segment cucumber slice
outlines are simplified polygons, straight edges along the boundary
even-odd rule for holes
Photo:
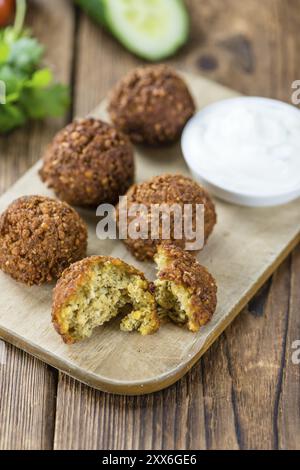
[[[76,0],[96,20],[107,26],[112,33],[128,50],[145,59],[152,61],[158,61],[172,55],[186,42],[189,32],[189,17],[185,6],[182,0]]]
[[[169,56],[176,52],[176,50],[186,42],[188,36],[189,24],[187,12],[181,0],[104,0],[106,21],[114,35],[131,51],[144,58],[153,61],[160,60]]]

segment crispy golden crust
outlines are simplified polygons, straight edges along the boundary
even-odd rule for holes
[[[118,200],[119,196],[125,193],[134,180],[134,161],[133,150],[128,138],[112,126],[99,120],[90,118],[75,121],[59,132],[49,146],[44,156],[44,163],[40,173],[41,178],[49,187],[53,189],[59,198],[75,206],[96,206],[102,203],[110,203],[115,204]]]
[[[188,319],[188,328],[192,331],[196,332],[204,325],[210,321],[216,309],[217,303],[217,285],[215,280],[211,274],[190,254],[173,245],[163,244],[158,249],[157,257],[162,255],[166,260],[166,265],[158,272],[157,276],[159,280],[172,282],[179,286],[186,288],[191,296],[191,306],[190,311],[186,312]]]
[[[109,109],[110,116],[115,125],[128,135],[133,143],[144,143],[150,145],[156,145],[173,142],[179,137],[185,124],[195,111],[195,105],[192,97],[184,81],[169,67],[165,65],[155,65],[136,69],[119,82],[111,94]]]
[[[146,183],[133,185],[126,194],[127,198],[127,212],[129,212],[131,206],[137,204],[144,204],[150,212],[151,206],[157,204],[166,204],[169,206],[176,203],[182,207],[186,204],[193,204],[193,229],[195,229],[196,215],[196,204],[203,204],[205,208],[204,219],[204,237],[206,243],[217,221],[215,206],[206,190],[190,178],[180,175],[169,175],[167,174],[155,177]],[[139,239],[135,240],[128,237],[123,241],[132,254],[138,259],[142,261],[153,258],[156,252],[157,246],[163,241],[160,239]],[[169,240],[178,246],[184,249],[187,241],[184,236],[181,240]],[[124,214],[124,208],[122,204],[118,207],[117,217],[119,221],[121,211]],[[135,218],[128,216],[128,223],[129,225]],[[174,229],[171,225],[171,235]]]
[[[85,256],[87,247],[87,230],[86,226],[75,210],[65,203],[41,196],[26,196],[14,201],[2,215],[0,219],[0,268],[16,280],[29,285],[46,283],[58,278],[69,265]]]
[[[124,261],[107,256],[93,256],[84,259],[72,265],[64,271],[53,292],[52,319],[53,324],[57,332],[62,336],[65,343],[70,344],[74,343],[73,337],[68,334],[62,333],[62,324],[61,313],[64,306],[73,300],[82,286],[88,285],[91,279],[93,267],[103,264],[109,263],[117,267],[125,273],[131,275],[138,275],[141,279],[146,280],[144,274],[126,263]],[[157,317],[157,328],[159,328],[159,321]]]

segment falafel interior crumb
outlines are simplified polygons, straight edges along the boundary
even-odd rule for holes
[[[159,311],[159,316],[163,318],[167,316],[171,318],[175,323],[184,324],[188,321],[188,317],[186,313],[188,309],[191,296],[188,293],[186,289],[181,286],[178,286],[172,282],[166,281],[157,280],[155,284],[156,288],[156,298],[157,302],[161,308]]]
[[[132,331],[137,330],[143,335],[147,335],[152,333],[157,330],[157,321],[153,315],[153,309],[155,309],[155,302],[154,298],[148,289],[148,283],[137,275],[128,274],[109,263],[101,267],[97,266],[93,267],[89,276],[91,281],[81,286],[63,308],[60,314],[60,328],[62,334],[71,337],[74,342],[90,337],[95,328],[102,325],[115,317],[127,308],[131,309],[130,313],[121,321],[121,330],[126,331]]]
[[[189,322],[190,318],[188,313],[191,309],[191,303],[192,295],[190,294],[188,289],[171,281],[157,279],[155,282],[155,293],[156,301],[159,307],[158,310],[158,314],[161,320],[169,318],[175,323],[184,325]],[[163,270],[169,264],[168,259],[162,251],[154,257],[159,270]],[[193,324],[188,326],[193,330]]]

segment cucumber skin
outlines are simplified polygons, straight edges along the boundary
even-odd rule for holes
[[[178,4],[182,11],[186,25],[185,26],[185,31],[180,41],[171,49],[167,53],[152,55],[144,54],[139,51],[131,44],[127,42],[125,38],[121,36],[110,20],[108,10],[108,6],[109,0],[75,0],[75,3],[79,5],[90,17],[103,26],[128,50],[137,56],[148,61],[155,62],[168,58],[174,55],[181,47],[185,45],[189,37],[190,29],[190,19],[186,7],[183,2],[183,0],[175,0]]]
[[[76,4],[82,8],[89,16],[97,22],[109,29],[109,27],[106,21],[105,2],[102,0],[74,0]]]

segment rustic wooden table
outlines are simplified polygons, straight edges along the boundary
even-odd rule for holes
[[[0,367],[0,449],[278,449],[300,449],[300,366],[292,363],[293,342],[300,338],[300,249],[296,249],[265,287],[187,376],[168,390],[146,397],[116,397],[95,391],[69,378],[10,345],[6,345],[6,364]],[[292,81],[300,78],[300,15],[299,0],[221,0],[187,0],[192,13],[192,34],[189,44],[171,63],[184,69],[207,76],[246,94],[269,96],[290,101]],[[74,8],[71,0],[31,0],[28,20],[34,31],[47,47],[47,60],[54,68],[58,78],[71,84],[73,92],[73,106],[68,116],[60,122],[30,125],[8,137],[0,139],[0,193],[4,191],[36,161],[57,129],[76,115],[84,115],[96,106],[117,79],[140,62],[127,53],[110,37]]]

